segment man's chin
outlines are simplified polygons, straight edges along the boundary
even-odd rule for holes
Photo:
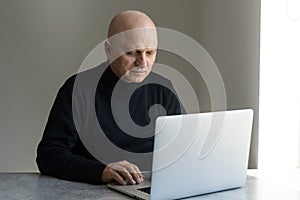
[[[121,79],[125,82],[130,83],[140,83],[147,77],[145,76],[141,77],[143,76],[137,76],[139,77],[133,76],[135,77],[124,77]]]
[[[138,83],[142,82],[146,78],[148,74],[146,76],[144,75],[136,75],[126,76],[122,76],[122,78],[121,78],[124,82],[131,83]]]
[[[135,78],[131,80],[131,83],[140,83],[146,78],[144,77],[142,78]]]

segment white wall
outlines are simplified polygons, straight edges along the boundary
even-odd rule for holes
[[[300,164],[300,129],[299,125],[300,119],[300,94],[299,89],[300,81],[299,77],[300,71],[300,61],[299,57],[300,43],[300,1],[294,0],[262,0],[261,31],[261,43],[260,98],[260,132],[259,161],[259,168],[270,170],[278,170],[278,168],[294,168]]]
[[[30,0],[24,1],[13,0],[0,2],[0,90],[1,94],[0,111],[0,171],[37,171],[35,161],[36,147],[41,137],[49,111],[51,107],[57,91],[67,77],[76,72],[86,55],[99,43],[104,40],[108,23],[112,16],[122,10],[129,9],[141,9],[150,15],[159,26],[173,29],[185,33],[203,45],[215,61],[223,77],[226,88],[228,105],[228,109],[251,107],[258,113],[258,66],[259,44],[259,0],[249,0],[245,1],[235,0],[210,0],[176,1],[172,0],[160,1],[136,1],[124,0],[120,1],[70,0]],[[169,65],[188,76],[199,98],[202,111],[210,110],[210,98],[205,85],[199,76],[195,76],[192,69],[186,61],[162,51],[157,62]],[[257,162],[257,114],[254,123],[250,160],[250,167],[255,167]]]

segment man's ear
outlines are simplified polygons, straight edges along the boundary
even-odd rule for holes
[[[111,59],[112,53],[112,48],[111,44],[108,40],[106,41],[105,42],[105,51],[107,59]]]

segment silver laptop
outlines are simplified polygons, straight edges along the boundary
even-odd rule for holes
[[[129,195],[138,199],[176,199],[241,187],[245,184],[247,175],[247,168],[253,117],[253,110],[249,109],[239,110],[204,113],[169,116],[158,117],[156,122],[151,181],[146,179],[142,184],[121,186],[113,183],[108,185],[108,187]]]

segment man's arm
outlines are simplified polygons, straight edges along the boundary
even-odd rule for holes
[[[101,184],[101,176],[103,171],[106,166],[98,161],[90,159],[84,156],[74,154],[74,148],[79,139],[73,119],[72,110],[72,90],[74,82],[74,78],[69,78],[59,91],[56,98],[53,106],[50,112],[49,118],[44,131],[43,137],[38,147],[36,161],[39,169],[42,174],[48,175],[67,180],[74,181],[85,182],[95,184]]]

